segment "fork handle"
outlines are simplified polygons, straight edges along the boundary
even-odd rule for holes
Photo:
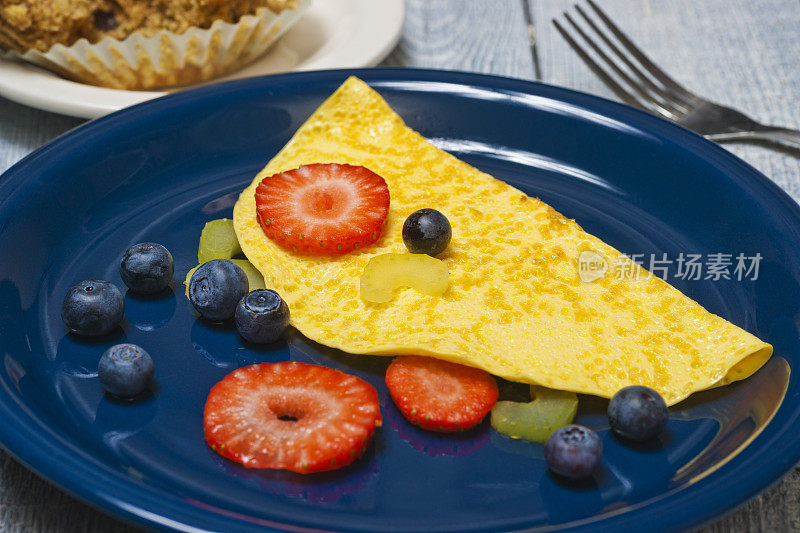
[[[779,127],[768,126],[764,126],[762,130],[754,132],[757,138],[788,144],[800,148],[800,131],[792,129]]]
[[[759,125],[755,130],[707,135],[708,138],[715,141],[744,140],[751,139],[771,141],[789,145],[800,148],[800,131],[787,128],[772,126],[763,126]]]

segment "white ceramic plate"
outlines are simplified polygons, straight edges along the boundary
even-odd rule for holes
[[[376,65],[392,50],[401,35],[404,18],[404,0],[314,0],[306,13],[265,55],[251,64],[229,75],[206,82],[291,71],[366,67]],[[32,65],[0,58],[0,94],[14,101],[45,110],[85,118],[95,118],[131,105],[168,94],[162,91],[129,91],[97,87],[66,80],[50,72]]]

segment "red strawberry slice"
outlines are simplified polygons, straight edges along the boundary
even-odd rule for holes
[[[336,469],[349,464],[362,455],[371,440],[374,431],[382,422],[377,393],[371,385],[361,379],[327,367],[297,362],[261,363],[243,367],[229,374],[211,389],[205,406],[204,423],[206,442],[218,453],[247,467],[285,469],[301,473],[309,473]]]
[[[314,163],[264,178],[256,189],[255,196],[259,223],[268,237],[281,246],[297,253],[319,255],[344,254],[373,243],[380,237],[388,212],[390,197],[387,185],[383,178],[363,166]]]
[[[454,432],[467,430],[477,425],[496,403],[498,396],[498,389],[494,378],[485,371],[478,369],[429,357],[413,356],[396,357],[389,366],[386,373],[386,384],[395,403],[403,415],[412,423],[425,429],[442,432]]]

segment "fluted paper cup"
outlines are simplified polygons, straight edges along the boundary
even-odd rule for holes
[[[236,24],[218,20],[206,29],[194,27],[181,34],[162,30],[149,37],[135,33],[122,40],[107,37],[93,45],[84,37],[68,47],[58,43],[45,53],[30,49],[24,53],[10,51],[9,55],[43,67],[75,81],[118,89],[152,89],[198,82],[236,70],[263,54],[302,14],[311,0],[301,0],[295,8],[276,13],[266,8],[259,8],[255,14],[242,16]]]

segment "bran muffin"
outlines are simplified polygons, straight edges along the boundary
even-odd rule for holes
[[[297,17],[308,2],[303,0],[0,0],[0,49],[76,80],[117,88],[138,89],[194,82],[229,71],[260,55]],[[247,19],[246,28],[235,27]]]

